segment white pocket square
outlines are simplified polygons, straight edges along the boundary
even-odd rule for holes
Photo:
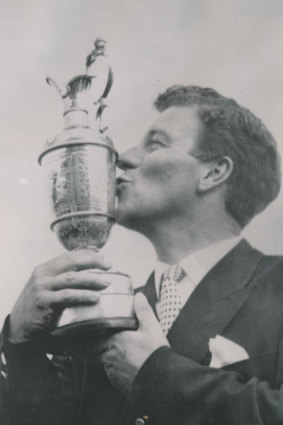
[[[210,363],[209,367],[220,368],[224,366],[244,360],[249,359],[249,356],[245,349],[236,343],[222,336],[218,335],[216,337],[209,340],[209,348],[212,355],[211,363]]]

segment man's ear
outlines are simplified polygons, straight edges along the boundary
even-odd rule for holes
[[[226,181],[227,181],[231,174],[233,169],[233,162],[231,158],[226,156],[203,164],[204,166],[199,182],[198,189],[199,192],[205,192],[215,187],[220,185]]]

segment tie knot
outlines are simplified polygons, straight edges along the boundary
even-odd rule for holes
[[[177,283],[178,283],[183,279],[186,274],[182,267],[179,265],[171,265],[164,273],[164,279],[173,281]]]

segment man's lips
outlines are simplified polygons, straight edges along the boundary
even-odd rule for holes
[[[124,177],[118,177],[116,180],[116,187],[117,191],[121,190],[126,184],[130,183],[131,180],[126,177],[122,176]]]
[[[116,180],[116,185],[119,186],[121,184],[125,183],[129,183],[130,181],[130,179],[126,177],[118,177]]]

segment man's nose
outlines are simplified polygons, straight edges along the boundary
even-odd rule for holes
[[[138,148],[133,148],[126,151],[122,154],[119,157],[117,164],[118,167],[123,170],[131,169],[139,167],[141,165],[142,161],[141,153]]]

